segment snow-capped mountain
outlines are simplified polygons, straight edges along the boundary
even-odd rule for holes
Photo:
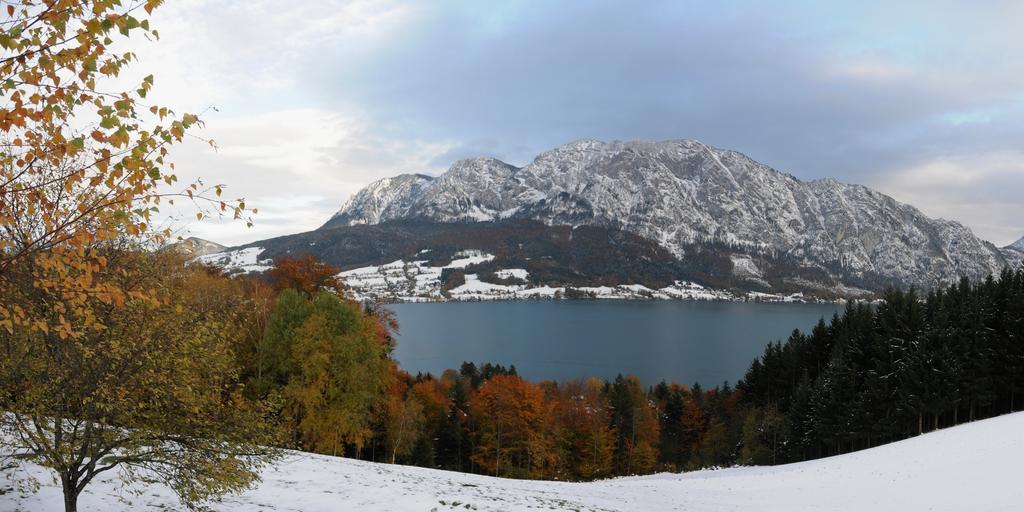
[[[173,249],[179,251],[189,257],[199,257],[224,251],[227,247],[217,243],[196,237],[190,237],[183,240],[167,245],[167,249]]]
[[[1024,253],[1024,237],[1022,237],[1015,242],[1007,246],[1006,245],[1006,249],[1010,249]]]
[[[423,219],[441,222],[487,221],[511,218],[536,219],[550,225],[594,225],[626,230],[661,244],[681,260],[687,257],[686,247],[704,243],[727,244],[746,254],[783,254],[833,274],[857,276],[873,275],[883,280],[928,287],[951,282],[964,275],[975,279],[1021,261],[1019,252],[1000,249],[976,236],[959,222],[929,218],[915,208],[866,187],[825,179],[806,182],[763,165],[738,152],[715,148],[694,140],[611,142],[580,140],[540,154],[532,163],[520,168],[489,157],[458,161],[442,176],[404,175],[377,181],[354,196],[323,228],[407,219]]]
[[[332,219],[347,225],[366,224],[375,224],[385,220],[405,217],[409,215],[416,202],[432,184],[434,178],[420,174],[404,174],[394,177],[384,178],[369,185],[353,196]],[[347,214],[342,212],[352,212]]]

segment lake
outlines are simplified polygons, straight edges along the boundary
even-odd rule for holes
[[[770,304],[731,302],[583,300],[556,301],[514,301],[390,304],[401,326],[395,357],[409,373],[431,372],[438,376],[446,368],[458,368],[464,360],[515,366],[519,374],[530,380],[565,380],[589,376],[612,379],[617,373],[637,375],[646,385],[663,380],[685,384],[699,382],[705,386],[737,381],[769,342],[787,338],[795,327],[807,331],[822,317],[828,319],[843,306],[831,304]]]

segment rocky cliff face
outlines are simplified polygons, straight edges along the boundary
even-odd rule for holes
[[[425,191],[431,187],[434,177],[418,174],[405,174],[394,177],[381,179],[369,185],[354,195],[329,222],[343,225],[376,224],[382,221],[407,217]]]
[[[930,218],[914,208],[868,188],[827,179],[806,182],[759,163],[738,152],[714,148],[697,141],[631,142],[580,140],[543,153],[522,169],[489,157],[459,161],[440,177],[404,175],[375,182],[354,196],[322,229],[342,225],[375,224],[390,220],[423,219],[439,222],[471,222],[521,218],[539,220],[550,225],[594,225],[625,230],[657,242],[682,260],[688,257],[686,248],[705,243],[732,246],[737,254],[784,255],[837,277],[863,280],[867,276],[886,282],[927,287],[949,283],[963,275],[978,278],[1020,261],[1022,252],[994,247],[957,222]]]

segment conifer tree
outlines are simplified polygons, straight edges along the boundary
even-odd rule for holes
[[[616,435],[615,463],[616,473],[622,475],[639,474],[648,472],[656,466],[658,455],[659,425],[655,409],[641,387],[639,379],[632,375],[625,376],[619,375],[611,385],[609,396],[609,403],[612,413],[612,422]]]

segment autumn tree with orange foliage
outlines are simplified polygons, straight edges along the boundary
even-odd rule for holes
[[[560,427],[560,449],[564,454],[565,479],[574,480],[591,480],[611,476],[615,437],[611,425],[608,403],[602,392],[603,383],[595,378],[567,383],[560,388],[556,408],[557,420]]]
[[[132,35],[155,41],[160,36],[147,19],[160,0],[19,0],[5,3],[0,24],[0,264],[0,331],[5,355],[0,390],[3,430],[0,457],[15,449],[18,460],[34,460],[54,470],[63,484],[66,510],[75,510],[77,496],[96,474],[117,468],[126,479],[152,481],[129,470],[144,467],[173,487],[186,506],[243,487],[254,479],[261,452],[251,448],[260,423],[241,400],[234,345],[240,336],[232,302],[210,302],[189,293],[183,283],[189,276],[212,275],[187,269],[170,254],[147,255],[147,251],[166,242],[172,234],[168,226],[156,226],[158,208],[182,199],[197,209],[197,218],[215,214],[241,219],[246,212],[243,200],[221,201],[222,185],[178,185],[168,150],[202,125],[200,117],[144,101],[156,81],[151,74],[124,90],[110,90],[136,59],[134,52],[110,49]],[[10,438],[11,429],[32,434]]]
[[[325,292],[321,292],[312,298],[307,314],[286,339],[292,362],[282,392],[285,416],[299,434],[297,448],[336,455],[343,454],[349,445],[358,450],[372,435],[371,424],[373,408],[383,396],[390,375],[389,346],[378,340],[376,321],[362,311],[359,305]],[[285,294],[296,292],[287,289]]]
[[[684,407],[683,414],[679,420],[680,434],[680,449],[683,456],[683,460],[688,460],[692,459],[693,455],[699,452],[704,430],[707,425],[704,413],[698,401],[697,401],[692,394],[684,400]],[[695,391],[700,392],[699,387]]]
[[[413,384],[409,390],[409,394],[419,405],[423,413],[422,436],[415,449],[416,460],[428,466],[436,466],[438,458],[437,451],[433,443],[425,441],[438,438],[441,430],[445,427],[445,420],[449,409],[451,390],[450,384],[430,376]]]
[[[114,0],[21,0],[6,4],[0,34],[0,168],[0,294],[0,326],[10,331],[18,325],[45,332],[53,330],[62,338],[77,337],[98,320],[90,309],[93,300],[121,305],[130,297],[140,297],[149,291],[124,289],[101,277],[108,263],[100,248],[120,237],[145,238],[158,245],[169,238],[171,230],[154,228],[156,208],[179,197],[199,206],[199,219],[217,210],[241,219],[246,209],[243,200],[221,201],[222,186],[205,187],[198,182],[174,191],[177,178],[167,150],[202,123],[197,114],[178,114],[166,107],[144,103],[155,82],[151,74],[127,90],[105,91],[136,59],[134,52],[115,53],[111,49],[116,39],[137,35],[154,41],[159,35],[146,18],[161,1],[147,0],[127,4]],[[56,316],[38,309],[31,292],[42,288],[63,299]]]
[[[273,268],[267,272],[267,276],[273,288],[279,292],[286,289],[293,289],[301,292],[310,298],[320,291],[341,292],[343,287],[342,280],[338,277],[339,269],[322,261],[311,255],[306,255],[299,257],[286,256],[276,259]]]
[[[472,400],[471,405],[476,436],[473,460],[488,472],[497,476],[507,476],[537,478],[548,478],[557,473],[558,455],[550,427],[552,416],[540,387],[525,381],[517,376],[507,375],[498,375],[484,383]]]
[[[402,378],[393,379],[387,390],[383,411],[383,421],[382,426],[385,437],[385,447],[390,463],[395,464],[400,458],[404,459],[412,453],[422,433],[424,420],[423,409],[419,402],[408,393],[407,374]]]
[[[662,382],[645,391],[636,376],[620,376],[609,382],[594,378],[558,383],[550,381],[531,383],[519,377],[511,366],[463,363],[459,371],[445,370],[439,379],[428,373],[411,376],[395,367],[395,380],[388,389],[385,407],[375,425],[374,437],[359,455],[372,461],[398,463],[508,477],[584,481],[615,476],[699,468],[727,464],[746,447],[739,445],[751,434],[741,428],[752,412],[739,407],[740,394],[728,386],[706,390]]]

